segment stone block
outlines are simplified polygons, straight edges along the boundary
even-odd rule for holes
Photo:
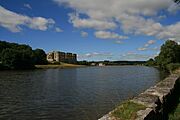
[[[146,110],[141,110],[137,112],[137,118],[134,120],[141,120],[150,119],[155,117],[155,113],[153,109],[149,108],[144,109]]]
[[[138,104],[141,104],[147,107],[147,108],[151,108],[155,111],[157,111],[161,105],[161,103],[158,96],[146,94],[144,93],[143,93],[138,96],[132,99],[131,101]]]

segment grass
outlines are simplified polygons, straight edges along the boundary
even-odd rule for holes
[[[121,120],[134,120],[137,116],[137,111],[142,110],[144,110],[146,107],[142,105],[138,104],[128,101],[127,101],[123,103],[116,109],[114,109],[116,110],[112,112],[112,116],[113,116],[120,119]]]
[[[169,120],[180,120],[180,97],[179,99],[179,103],[177,107],[173,112],[169,114]]]
[[[59,64],[61,65],[54,65],[50,64],[46,65],[35,65],[36,68],[44,69],[53,68],[70,68],[83,67],[83,65],[70,64],[64,63]]]

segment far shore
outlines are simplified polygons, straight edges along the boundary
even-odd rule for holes
[[[47,65],[35,65],[36,68],[40,69],[44,69],[57,68],[72,68],[85,67],[85,65],[81,65],[71,64],[65,64],[55,65],[49,64]]]

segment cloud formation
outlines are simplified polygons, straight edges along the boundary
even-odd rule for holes
[[[103,39],[117,39],[121,40],[124,39],[128,39],[128,37],[127,36],[123,36],[113,32],[105,31],[98,31],[94,33],[96,34],[94,35],[98,38]]]
[[[120,56],[120,59],[123,60],[129,60],[133,61],[140,60],[146,60],[154,57],[154,55],[142,54],[137,53],[133,52],[128,52]]]
[[[150,48],[148,47],[156,43],[156,40],[150,40],[142,47],[138,48],[139,51],[152,50],[158,50],[158,48],[157,47],[153,48]]]
[[[57,27],[55,29],[56,32],[63,32],[63,30],[61,28]]]
[[[70,16],[70,18],[69,22],[73,24],[74,27],[79,28],[93,28],[99,30],[113,29],[117,27],[115,23],[104,20],[105,21],[93,19],[87,19],[79,18],[79,14],[72,13],[68,15]]]
[[[0,7],[0,26],[5,28],[11,31],[12,32],[20,32],[22,30],[22,26],[25,26],[32,29],[38,30],[45,31],[53,25],[55,24],[55,21],[54,20],[50,18],[51,19],[47,19],[42,17],[31,17],[19,14],[16,13],[6,9],[1,6]]]
[[[31,5],[29,4],[24,4],[24,8],[25,7],[29,9],[32,9]]]
[[[124,33],[129,34],[139,35],[154,36],[159,39],[178,38],[179,38],[180,32],[179,30],[180,24],[179,22],[168,25],[164,25],[159,22],[158,19],[162,14],[162,10],[168,13],[170,13],[178,11],[180,9],[173,9],[174,2],[171,0],[125,0],[91,0],[53,0],[60,5],[65,5],[75,10],[75,15],[74,13],[70,14],[70,22],[72,23],[74,27],[79,28],[92,28],[98,30],[107,30],[111,29],[112,30],[116,28],[120,28]],[[82,17],[85,16],[87,17]]]
[[[88,35],[88,33],[84,31],[81,31],[81,36],[83,37],[87,37]]]
[[[92,53],[88,53],[80,55],[78,55],[78,59],[84,59],[91,58],[104,57],[102,58],[107,57],[111,57],[114,55],[111,53],[102,53],[98,52],[94,52]]]
[[[120,41],[115,41],[116,44],[122,44],[124,42]]]

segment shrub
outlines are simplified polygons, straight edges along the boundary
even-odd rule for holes
[[[171,63],[167,65],[167,69],[171,72],[179,68],[180,68],[180,63]]]

